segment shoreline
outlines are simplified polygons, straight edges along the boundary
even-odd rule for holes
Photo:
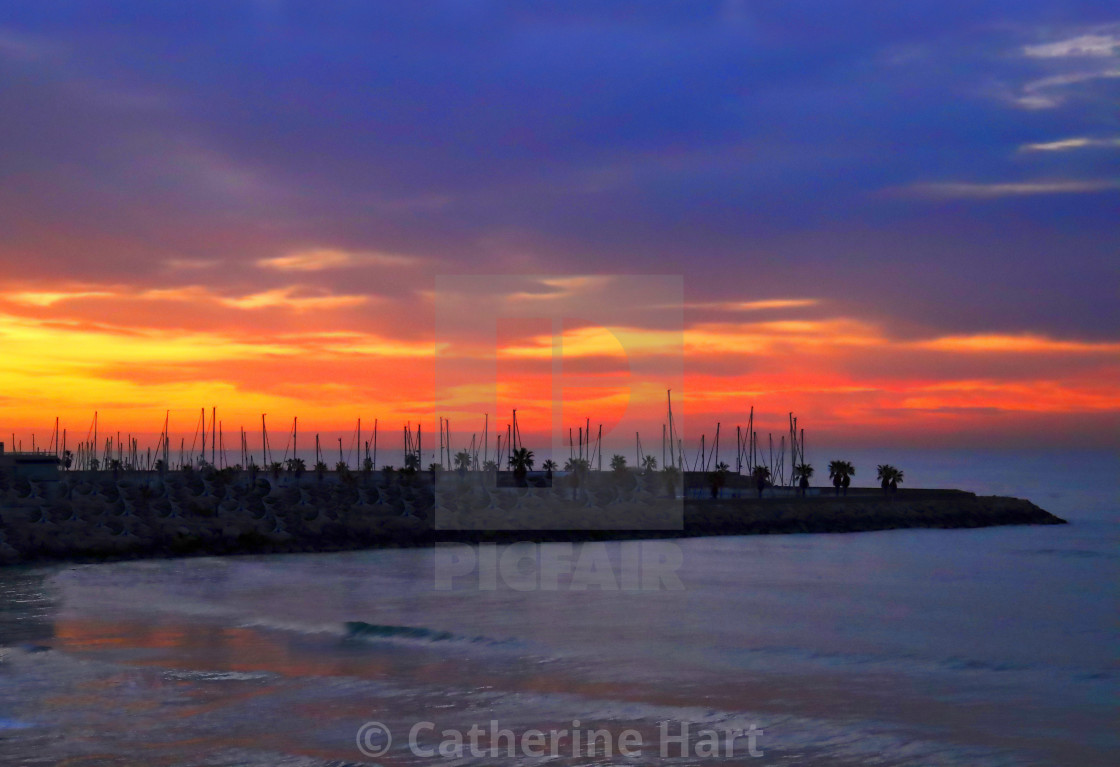
[[[255,478],[250,482],[194,477],[135,477],[122,480],[107,476],[60,482],[52,486],[13,483],[0,496],[0,566],[58,563],[91,563],[134,559],[348,551],[364,549],[431,546],[441,543],[571,542],[807,533],[846,533],[896,529],[970,529],[993,526],[1067,524],[1028,500],[1001,496],[979,496],[965,491],[902,489],[889,494],[877,489],[851,488],[848,495],[834,496],[830,490],[818,488],[807,498],[784,493],[773,497],[691,498],[675,501],[654,496],[638,482],[622,488],[603,477],[584,483],[579,504],[565,502],[571,490],[562,485],[542,490],[486,490],[471,481],[440,480],[436,488],[421,474],[410,481],[384,485],[369,477],[329,483],[293,478]],[[561,523],[533,529],[532,519],[561,520],[577,506],[579,515],[566,530]],[[558,503],[560,517],[541,517],[540,506]],[[665,525],[661,516],[667,509],[675,514],[675,524]],[[465,498],[476,505],[464,511],[457,508]],[[484,507],[475,498],[479,493],[490,503]],[[626,527],[627,519],[642,523]],[[454,483],[454,493],[442,495]]]

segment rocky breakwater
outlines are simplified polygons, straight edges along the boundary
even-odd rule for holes
[[[667,497],[664,486],[635,477],[585,476],[579,480],[558,477],[553,486],[500,488],[484,474],[447,475],[433,482],[427,474],[329,474],[324,477],[224,471],[157,473],[68,472],[57,483],[0,477],[0,565],[53,560],[88,561],[141,557],[323,551],[385,546],[427,545],[441,541],[516,540],[583,540],[811,532],[853,532],[899,528],[971,528],[997,525],[1058,524],[1065,522],[1025,500],[952,491],[899,490],[893,493],[852,489],[847,496],[819,495],[684,499]]]

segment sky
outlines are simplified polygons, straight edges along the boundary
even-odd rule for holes
[[[753,405],[757,430],[783,434],[793,411],[812,446],[1115,447],[1120,424],[1120,11],[1107,2],[487,2],[8,2],[0,12],[0,436],[24,447],[49,441],[56,416],[74,441],[86,438],[96,409],[101,433],[157,438],[167,412],[176,435],[189,442],[201,408],[217,407],[225,436],[269,418],[276,445],[297,415],[304,433],[352,442],[357,417],[399,438],[406,421],[435,433],[438,416],[452,413],[455,444],[481,433],[484,411],[500,433],[516,406],[525,432],[542,441],[586,419],[603,423],[618,445],[635,443],[623,413],[637,414],[647,442],[659,443],[662,415],[640,409],[671,389],[686,441],[744,424]],[[486,392],[440,378],[439,362],[460,359],[491,380]],[[618,292],[624,284],[678,284],[675,300]],[[603,305],[621,310],[608,327],[589,317]],[[558,385],[550,349],[559,337],[565,351]],[[440,306],[461,306],[461,317],[440,320]]]

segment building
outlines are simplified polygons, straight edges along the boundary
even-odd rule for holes
[[[30,452],[9,452],[5,450],[4,442],[0,442],[0,473],[12,477],[31,479],[42,481],[57,481],[59,477],[59,471],[60,459],[52,453]]]

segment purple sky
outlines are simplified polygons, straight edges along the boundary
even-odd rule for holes
[[[686,323],[720,322],[723,302],[811,297],[797,317],[809,321],[843,317],[874,325],[900,342],[949,336],[1028,335],[1095,345],[1094,382],[1115,365],[1120,323],[1120,9],[1107,2],[522,2],[52,2],[9,0],[0,11],[0,287],[8,295],[49,292],[161,296],[203,287],[231,305],[265,290],[317,300],[345,294],[397,302],[430,294],[436,274],[685,274]],[[870,355],[846,362],[863,375],[911,374],[925,380],[942,361]],[[430,310],[420,325],[372,307],[347,319],[401,338],[430,334]],[[371,268],[261,269],[261,261],[322,250]],[[186,312],[178,302],[126,320],[187,329],[230,319]],[[67,299],[74,322],[127,323],[112,310]],[[1031,360],[992,361],[996,379]],[[10,315],[40,311],[18,301],[2,309]]]

